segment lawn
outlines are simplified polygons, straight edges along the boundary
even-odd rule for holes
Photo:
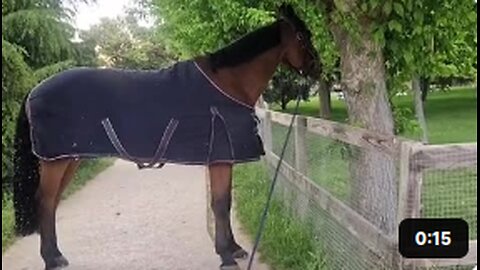
[[[445,91],[436,91],[429,94],[425,107],[425,113],[427,120],[427,127],[429,134],[429,140],[431,144],[457,143],[466,142],[477,142],[477,92],[475,88],[467,87],[463,87]],[[340,122],[347,122],[347,111],[344,101],[332,98],[332,120]],[[311,116],[318,117],[319,113],[319,102],[317,96],[307,101],[301,102],[300,109],[301,114]],[[413,99],[411,95],[394,97],[393,101],[396,106],[405,108],[409,108],[414,112]],[[407,133],[401,135],[413,139],[420,139],[419,133]],[[288,104],[286,112],[292,113],[294,109],[295,101]],[[278,106],[273,105],[273,109],[278,109]]]
[[[63,195],[62,198],[63,199],[75,192],[85,185],[87,181],[93,178],[102,171],[108,167],[113,164],[113,159],[101,159],[99,160],[91,160],[83,161],[74,177],[71,184],[68,186]],[[7,195],[2,198],[2,253],[15,241],[14,226],[14,214],[13,203],[11,199],[11,195]]]

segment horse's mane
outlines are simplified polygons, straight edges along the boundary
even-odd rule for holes
[[[303,33],[306,38],[310,38],[311,33],[303,20],[299,18],[291,6],[292,5],[284,4],[280,7],[279,14],[279,18],[274,22],[258,29],[245,35],[239,39],[215,52],[209,54],[208,59],[211,67],[214,72],[219,68],[235,66],[249,61],[264,52],[279,44],[281,40],[280,22],[287,21],[292,24],[296,31]]]
[[[279,44],[281,40],[280,25],[280,21],[278,20],[270,24],[262,27],[245,35],[231,44],[224,47],[215,52],[211,53],[208,58],[212,70],[215,71],[219,68],[235,66],[249,61],[258,55]]]

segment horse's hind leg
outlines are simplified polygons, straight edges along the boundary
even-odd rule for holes
[[[63,159],[65,160],[49,161],[40,161],[40,185],[38,190],[39,214],[40,219],[39,226],[41,242],[40,252],[46,266],[47,270],[55,269],[69,265],[67,261],[59,250],[57,244],[55,216],[57,203],[57,197],[61,186],[62,180],[71,161],[70,159]]]
[[[73,178],[75,173],[79,166],[81,161],[79,160],[73,160],[68,164],[60,184],[59,190],[56,197],[56,207],[58,207],[58,205],[61,199],[62,194],[66,188]]]

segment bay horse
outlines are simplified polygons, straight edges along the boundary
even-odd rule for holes
[[[62,194],[74,175],[82,159],[111,156],[135,162],[140,168],[161,166],[166,163],[201,164],[208,167],[210,176],[212,200],[211,205],[215,218],[215,250],[221,260],[220,269],[238,269],[235,259],[248,257],[248,253],[235,241],[230,222],[232,179],[232,168],[235,163],[257,161],[263,153],[263,145],[257,131],[258,120],[255,115],[254,106],[268,84],[278,66],[284,65],[304,76],[316,77],[320,75],[320,62],[311,40],[311,32],[290,5],[281,4],[275,21],[252,32],[215,52],[179,62],[168,68],[152,71],[82,68],[76,68],[59,73],[36,86],[26,98],[18,118],[15,141],[15,155],[14,202],[17,234],[26,235],[38,232],[41,240],[40,253],[47,270],[63,268],[69,264],[57,246],[56,223],[56,210]]]

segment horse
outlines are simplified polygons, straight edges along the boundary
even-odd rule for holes
[[[56,230],[56,210],[63,192],[71,180],[83,159],[111,156],[136,163],[141,168],[157,168],[166,163],[199,164],[206,166],[209,170],[211,193],[211,206],[215,219],[215,234],[214,247],[221,260],[220,269],[238,269],[237,259],[245,258],[249,255],[236,241],[231,229],[230,214],[232,199],[232,169],[235,164],[259,160],[264,153],[263,144],[257,130],[258,119],[255,115],[254,106],[266,88],[278,66],[283,65],[302,76],[316,78],[321,74],[320,60],[311,40],[311,33],[304,21],[299,18],[291,5],[283,4],[278,8],[276,20],[245,35],[213,53],[206,53],[184,61],[180,61],[167,68],[146,71],[113,69],[75,68],[61,72],[38,84],[27,96],[19,113],[16,127],[14,163],[14,200],[16,231],[21,237],[38,232],[40,236],[40,254],[47,270],[58,269],[68,266],[69,262],[58,248]]]

